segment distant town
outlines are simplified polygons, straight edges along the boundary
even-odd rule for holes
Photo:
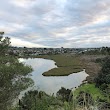
[[[25,55],[30,56],[45,55],[49,55],[53,54],[51,55],[62,54],[66,53],[73,54],[77,54],[84,53],[87,52],[85,53],[92,51],[98,51],[99,52],[103,50],[108,49],[108,47],[94,48],[62,48],[64,47],[58,48],[34,48],[20,47],[10,47],[8,51],[8,53],[14,55],[21,56]]]

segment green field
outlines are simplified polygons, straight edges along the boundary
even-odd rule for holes
[[[44,55],[40,56],[37,57],[41,58],[50,59],[55,61],[58,68],[55,68],[48,71],[42,74],[45,76],[65,76],[70,75],[70,74],[79,72],[83,70],[83,67],[80,60],[78,56],[64,55]]]

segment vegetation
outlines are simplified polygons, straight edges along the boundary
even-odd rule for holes
[[[97,60],[101,63],[102,67],[101,71],[100,71],[95,79],[96,86],[99,88],[100,88],[100,91],[101,89],[103,93],[110,103],[110,57],[107,57],[101,60]]]
[[[25,89],[30,85],[34,83],[33,82],[30,78],[24,76],[27,76],[32,70],[32,68],[21,63],[19,63],[18,59],[16,57],[12,56],[9,56],[7,53],[9,45],[10,47],[10,42],[8,37],[4,38],[3,37],[2,35],[5,33],[1,32],[0,35],[0,109],[3,110],[8,110],[17,96],[18,96],[21,91]]]
[[[77,96],[81,91],[91,94],[91,95],[95,101],[96,99],[97,101],[97,98],[101,97],[99,98],[103,100],[106,99],[102,93],[102,91],[98,88],[94,85],[96,84],[85,84],[81,86],[75,90],[74,94]]]
[[[4,32],[0,32],[0,55],[5,55],[7,52],[11,42],[10,43],[10,38],[7,37],[3,38]]]
[[[105,101],[106,100],[97,99],[97,100],[93,98],[93,93],[92,95],[89,93],[84,91],[80,91],[77,95],[75,90],[75,92],[73,92],[68,89],[62,88],[56,93],[60,95],[57,95],[57,97],[53,96],[50,96],[45,93],[46,92],[40,92],[42,91],[38,92],[37,90],[33,91],[29,91],[28,93],[25,93],[24,97],[22,97],[21,101],[20,99],[18,105],[16,105],[18,106],[10,110],[19,110],[17,109],[22,110],[98,110],[96,109],[101,110],[109,110],[110,108],[110,103]],[[65,99],[69,99],[70,100],[65,100]]]
[[[100,86],[104,84],[110,84],[110,57],[106,57],[108,58],[105,58],[102,64],[102,68],[97,77],[95,80],[95,81],[98,87],[99,86]]]
[[[63,102],[67,101],[67,102],[71,100],[70,94],[71,96],[71,90],[67,89],[63,88],[65,87],[60,87],[62,88],[57,92],[57,97],[59,97]]]
[[[36,89],[35,91],[27,91],[29,92],[25,93],[24,98],[23,96],[21,100],[19,100],[18,106],[13,109],[15,110],[19,110],[17,109],[24,110],[55,110],[61,108],[63,106],[63,102],[62,101],[57,99],[56,97],[47,95],[46,93],[41,91],[39,93]]]
[[[80,58],[76,56],[66,55],[41,55],[43,56],[39,56],[37,57],[43,58],[50,59],[55,61],[57,66],[59,67],[57,68],[53,68],[55,69],[50,70],[47,72],[43,73],[44,76],[66,76],[73,73],[79,72],[83,70],[83,67],[81,63]]]

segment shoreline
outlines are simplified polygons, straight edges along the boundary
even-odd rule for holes
[[[79,59],[75,59],[75,56],[73,59],[73,56],[59,55],[42,55],[44,56],[39,56],[35,58],[42,58],[52,60],[54,61],[56,66],[58,67],[56,68],[54,68],[48,71],[43,73],[42,75],[45,76],[67,76],[71,74],[83,71],[84,67],[83,69],[82,65],[80,65],[80,60]]]
[[[49,60],[53,60],[54,61],[56,66],[58,67],[56,68],[54,68],[48,71],[43,73],[42,75],[45,76],[68,76],[68,75],[83,71],[84,68],[86,72],[89,76],[87,76],[86,80],[89,82],[94,82],[94,77],[96,77],[101,68],[100,64],[99,64],[94,61],[98,58],[102,58],[106,56],[92,55],[76,55],[64,54],[60,54],[58,55],[41,55],[33,57],[31,58],[41,58]]]
[[[72,57],[72,61],[76,60],[75,61],[75,63],[73,63],[73,65],[69,66],[65,65],[67,66],[60,66],[58,62],[59,62],[58,60],[53,57],[56,55],[42,55],[44,56],[39,56],[36,58],[40,58],[38,57],[46,59],[53,60],[57,63],[54,64],[57,65],[58,68],[55,68],[43,73],[44,76],[68,76],[68,75],[80,72],[84,69],[85,69],[85,72],[90,76],[87,76],[85,80],[89,82],[89,83],[94,82],[94,77],[96,77],[98,73],[101,69],[101,68],[100,64],[99,64],[94,61],[98,58],[102,58],[106,56],[91,55],[72,55],[74,56],[68,55],[58,55],[58,57],[61,57],[62,56],[66,58],[66,57],[70,57],[70,61]],[[72,70],[71,68],[67,68],[72,66],[73,66]],[[62,68],[64,70],[66,71],[61,71]],[[74,68],[76,67],[78,67],[78,68]],[[60,60],[62,60],[61,58]],[[69,64],[68,62],[67,64]],[[58,69],[59,67],[60,69]],[[68,61],[69,63],[69,60]],[[75,64],[75,67],[74,66]]]

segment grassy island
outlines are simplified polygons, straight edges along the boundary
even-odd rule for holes
[[[68,55],[41,55],[43,56],[39,56],[37,57],[48,59],[54,60],[55,61],[58,68],[54,68],[42,74],[45,76],[65,76],[70,75],[70,74],[79,72],[83,70],[83,66],[79,58],[80,57]]]

